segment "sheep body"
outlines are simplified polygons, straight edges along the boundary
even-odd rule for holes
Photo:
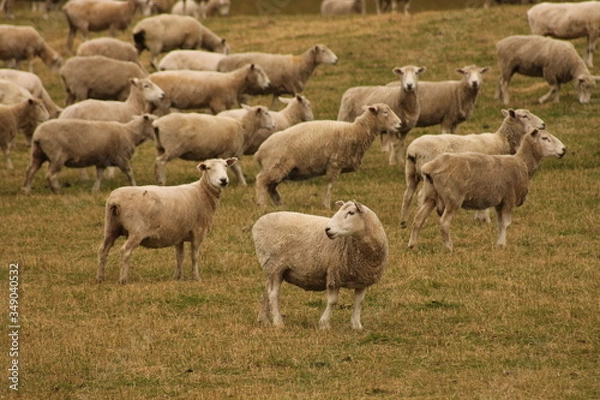
[[[229,15],[230,7],[230,0],[206,0],[200,2],[199,7],[199,12],[200,16],[204,19],[208,17],[218,15],[225,16]]]
[[[103,282],[105,274],[105,267],[108,254],[116,239],[124,234],[127,239],[121,250],[121,262],[119,283],[124,284],[128,282],[129,274],[129,259],[134,249],[139,246],[151,248],[160,248],[174,246],[176,250],[176,263],[174,279],[183,279],[182,265],[184,257],[184,242],[190,242],[192,263],[193,279],[199,280],[198,259],[201,244],[212,228],[214,215],[219,204],[222,190],[228,183],[227,168],[235,163],[235,158],[225,159],[211,159],[199,164],[197,168],[203,173],[201,179],[194,183],[168,187],[158,186],[122,187],[112,191],[107,200],[105,210],[105,231],[104,238],[98,253],[97,282]]]
[[[76,56],[89,56],[98,55],[123,61],[129,61],[139,64],[139,57],[136,48],[130,43],[111,37],[103,37],[99,38],[88,40],[80,44],[77,50]]]
[[[352,14],[366,14],[366,7],[365,0],[324,0],[321,4],[320,11],[322,15],[327,16],[339,15]]]
[[[33,97],[41,99],[44,105],[52,118],[56,118],[62,110],[52,99],[43,84],[40,78],[36,74],[28,72],[11,69],[0,69],[0,79],[7,80],[14,83],[28,91]]]
[[[30,26],[0,25],[0,36],[2,39],[0,42],[0,60],[12,62],[16,68],[19,68],[20,62],[25,61],[29,61],[29,72],[33,72],[33,62],[35,57],[39,57],[47,66],[53,70],[59,69],[63,62],[63,58],[49,45],[35,28]]]
[[[173,4],[170,12],[171,14],[192,16],[192,17],[197,18],[201,17],[201,12],[199,3],[195,0],[180,0]]]
[[[340,208],[332,218],[291,212],[278,212],[267,214],[258,219],[251,230],[258,259],[265,273],[267,279],[260,313],[258,318],[259,323],[268,324],[270,313],[275,327],[283,327],[283,320],[279,306],[279,291],[283,280],[309,291],[327,291],[327,306],[319,321],[320,329],[330,329],[330,320],[333,309],[337,302],[340,288],[354,289],[354,307],[351,319],[352,329],[362,329],[360,318],[361,303],[368,287],[380,281],[388,260],[389,247],[384,228],[374,212],[364,205],[354,201],[336,203]]]
[[[475,153],[444,153],[423,165],[421,169],[424,178],[423,203],[415,217],[408,246],[413,249],[417,244],[419,231],[430,213],[436,208],[440,218],[440,226],[445,247],[452,251],[453,247],[449,231],[452,217],[459,208],[481,210],[494,207],[497,211],[499,228],[496,246],[502,247],[506,245],[506,231],[511,221],[511,213],[513,208],[521,206],[525,201],[529,188],[529,183],[543,157],[562,157],[566,151],[565,145],[555,137],[544,131],[534,130],[526,134],[520,147],[515,155],[491,155]]]
[[[199,50],[173,50],[163,57],[158,64],[158,70],[162,71],[167,70],[179,70],[184,69],[202,71],[217,71],[219,62],[227,55],[211,52]]]

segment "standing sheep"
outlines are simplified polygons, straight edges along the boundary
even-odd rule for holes
[[[44,39],[34,27],[30,26],[0,25],[0,56],[0,60],[9,61],[18,69],[21,61],[29,61],[29,72],[33,72],[33,63],[35,57],[39,57],[47,66],[53,70],[57,70],[62,65],[63,60],[59,53],[54,50]]]
[[[551,100],[556,103],[559,101],[559,91],[562,84],[573,81],[578,94],[578,101],[582,104],[588,103],[598,78],[591,75],[583,60],[579,56],[571,43],[537,35],[518,35],[506,37],[496,44],[496,50],[500,75],[495,98],[501,99],[506,106],[509,102],[508,87],[513,73],[519,73],[527,76],[544,77],[550,87],[550,91],[538,100],[541,104]]]
[[[426,71],[426,67],[418,67],[409,65],[401,68],[397,67],[392,70],[400,80],[400,87],[378,86],[362,86],[350,88],[343,94],[338,115],[338,120],[351,122],[360,114],[365,105],[379,102],[387,104],[400,118],[402,122],[402,127],[397,136],[387,138],[383,140],[389,152],[389,165],[403,162],[404,141],[409,132],[417,123],[420,112],[420,105],[418,99],[418,86],[419,76]]]
[[[480,68],[474,65],[456,69],[456,72],[462,75],[462,80],[454,80],[434,82],[419,81],[418,88],[418,99],[420,111],[415,127],[426,127],[441,124],[441,133],[455,133],[457,126],[471,117],[478,97],[482,82],[482,74],[488,71],[489,67]],[[402,84],[399,80],[388,84],[388,86],[398,86]]]
[[[361,304],[368,287],[380,281],[388,261],[389,245],[383,226],[375,213],[366,206],[355,201],[344,202],[340,201],[336,203],[340,208],[331,219],[319,216],[288,212],[278,212],[267,214],[258,219],[251,230],[258,259],[266,275],[267,279],[260,312],[258,318],[259,323],[268,324],[270,313],[274,327],[284,327],[279,305],[279,293],[282,282],[285,281],[306,290],[315,291],[327,291],[327,306],[319,321],[319,328],[329,330],[331,316],[338,299],[340,288],[354,289],[354,306],[350,325],[354,329],[363,329],[360,318]]]
[[[197,161],[218,157],[241,157],[253,135],[261,128],[271,129],[273,125],[273,120],[267,108],[260,106],[252,107],[244,106],[247,110],[245,115],[240,122],[231,118],[195,113],[175,113],[164,116],[154,122],[156,141],[157,155],[154,166],[157,185],[166,185],[165,167],[168,161],[176,158]],[[247,185],[240,164],[235,164],[232,168],[241,185]]]
[[[14,83],[28,91],[35,98],[41,99],[44,105],[50,114],[50,117],[55,118],[59,115],[62,110],[52,99],[43,84],[40,78],[34,73],[11,69],[0,69],[0,79],[7,80]]]
[[[202,174],[201,179],[195,183],[166,187],[157,186],[123,187],[114,190],[107,199],[106,206],[105,229],[104,238],[98,254],[97,282],[103,282],[105,274],[105,267],[108,254],[116,239],[121,236],[126,236],[127,240],[121,249],[121,260],[119,284],[127,284],[129,277],[129,260],[134,249],[139,246],[150,248],[160,248],[174,246],[176,251],[176,263],[174,279],[183,279],[184,242],[190,242],[192,263],[193,279],[200,280],[198,265],[200,246],[212,227],[214,214],[220,202],[222,189],[228,185],[227,168],[235,164],[236,158],[224,159],[211,159],[201,163],[196,167]]]
[[[137,51],[133,44],[111,37],[102,37],[99,38],[88,40],[80,44],[77,50],[76,56],[91,56],[98,55],[122,61],[129,61],[141,65]]]
[[[171,70],[180,70],[184,69],[200,71],[217,71],[219,62],[227,55],[200,50],[172,50],[162,58],[158,65],[158,71]]]
[[[366,7],[365,0],[323,0],[320,9],[321,15],[328,16],[342,15],[351,14],[366,14]]]
[[[99,191],[105,168],[111,166],[117,166],[128,177],[130,185],[135,186],[135,182],[130,162],[136,147],[145,141],[154,137],[152,123],[156,117],[148,114],[136,117],[128,123],[122,123],[110,121],[93,121],[73,119],[56,119],[47,121],[38,126],[32,138],[31,161],[27,169],[25,182],[23,188],[24,194],[29,194],[31,190],[31,183],[33,176],[45,161],[49,162],[46,178],[52,191],[56,193],[60,187],[57,177],[58,172],[65,166],[71,168],[84,168],[90,166],[96,166],[97,175],[92,191]]]
[[[259,205],[266,206],[270,200],[276,205],[281,205],[281,196],[276,187],[284,180],[303,180],[325,175],[328,183],[322,205],[326,208],[330,208],[332,187],[341,173],[354,172],[360,167],[364,155],[375,139],[382,132],[396,133],[401,127],[401,121],[388,105],[380,103],[365,107],[364,113],[351,123],[340,121],[311,121],[298,124],[280,132],[276,132],[263,142],[254,156],[261,168],[256,178],[256,197]]]
[[[552,135],[544,131],[533,130],[524,137],[518,152],[514,155],[491,155],[475,153],[445,153],[424,164],[421,169],[424,179],[423,202],[415,217],[408,247],[413,249],[417,244],[419,231],[430,213],[436,208],[440,218],[440,226],[445,247],[452,251],[453,247],[449,231],[452,217],[460,208],[482,210],[493,207],[497,210],[499,230],[496,246],[503,248],[506,244],[506,231],[511,222],[511,213],[513,208],[521,206],[525,202],[529,187],[529,183],[543,157],[563,157],[567,150],[562,142]]]
[[[180,0],[173,4],[170,12],[171,14],[192,16],[197,19],[201,17],[200,4],[195,0]]]
[[[199,7],[199,13],[204,20],[208,17],[218,15],[225,16],[229,15],[230,7],[230,0],[206,0],[200,2]]]

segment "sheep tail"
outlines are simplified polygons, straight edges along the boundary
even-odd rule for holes
[[[429,183],[432,184],[433,184],[433,180],[430,174],[424,174],[424,176]]]
[[[119,205],[117,204],[112,204],[110,205],[109,206],[109,211],[112,216],[119,216],[121,212],[121,209]]]
[[[139,31],[133,34],[133,38],[135,43],[136,48],[138,51],[138,53],[140,53],[145,49],[147,49],[145,42],[145,34],[146,34],[144,30]]]

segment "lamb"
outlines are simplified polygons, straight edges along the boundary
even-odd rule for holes
[[[416,125],[420,112],[420,105],[418,99],[418,86],[419,76],[426,71],[426,67],[409,66],[397,67],[392,70],[400,80],[400,88],[385,86],[362,86],[350,88],[343,94],[338,114],[338,120],[352,122],[361,112],[363,106],[377,102],[381,102],[389,105],[402,121],[402,127],[397,136],[383,140],[389,152],[389,165],[403,162],[404,141],[411,129]]]
[[[58,172],[65,166],[72,168],[84,168],[90,166],[96,166],[97,175],[92,191],[99,191],[105,168],[111,166],[117,166],[128,177],[130,185],[135,186],[135,181],[130,162],[136,147],[148,139],[153,139],[154,135],[152,123],[157,117],[149,114],[145,114],[141,116],[136,116],[129,123],[122,123],[111,121],[93,121],[73,119],[53,119],[40,124],[33,135],[31,154],[31,161],[27,169],[23,192],[28,195],[31,191],[31,183],[33,176],[45,161],[49,161],[48,171],[46,176],[51,190],[57,194],[60,187],[57,177]]]
[[[162,58],[158,65],[158,71],[171,70],[179,70],[184,69],[202,71],[217,71],[219,62],[227,55],[211,52],[199,50],[173,50]]]
[[[282,97],[278,99],[284,104],[286,104],[285,108],[277,112],[270,112],[275,126],[271,129],[262,128],[251,137],[246,145],[246,149],[243,155],[251,155],[255,154],[261,144],[270,136],[275,132],[283,130],[298,123],[308,121],[312,121],[314,117],[310,101],[304,96],[298,94],[291,99]],[[218,114],[220,116],[229,117],[241,120],[246,111],[243,109],[233,109],[224,111]]]
[[[385,13],[389,8],[391,13],[395,13],[397,10],[397,4],[398,0],[376,0],[376,10],[377,14]],[[403,0],[404,4],[403,10],[405,15],[409,15],[409,9],[411,0]]]
[[[401,121],[388,105],[381,103],[365,107],[365,111],[352,123],[340,121],[310,121],[298,124],[272,135],[262,143],[254,157],[262,169],[256,177],[256,197],[259,205],[266,206],[270,199],[276,205],[281,205],[281,196],[276,187],[284,180],[303,180],[318,176],[325,175],[328,183],[322,205],[326,208],[330,208],[332,188],[340,173],[355,172],[360,166],[364,155],[377,136],[384,131],[394,133],[401,129]]]
[[[301,55],[293,55],[273,54],[256,52],[232,54],[222,59],[219,63],[218,70],[225,72],[233,70],[249,63],[256,63],[262,67],[271,81],[271,85],[267,88],[259,90],[251,91],[250,95],[273,95],[273,102],[278,96],[285,95],[294,95],[303,91],[306,83],[316,68],[321,64],[326,64],[335,65],[339,58],[329,49],[325,46],[321,44],[317,44],[306,51]]]
[[[420,110],[419,116],[415,127],[425,127],[441,124],[441,133],[455,133],[458,125],[471,117],[478,97],[482,82],[482,74],[488,71],[489,67],[480,68],[475,65],[469,65],[455,70],[462,75],[462,80],[431,82],[419,81],[419,86],[418,98]],[[386,86],[399,86],[402,82],[394,81]]]
[[[218,157],[241,157],[250,138],[261,128],[271,129],[273,125],[273,120],[267,108],[261,106],[249,107],[244,105],[247,111],[245,115],[240,122],[231,118],[194,113],[174,113],[161,117],[154,122],[156,141],[157,156],[154,164],[156,181],[160,185],[166,185],[165,167],[168,161],[176,158],[198,161]],[[232,168],[241,185],[245,186],[246,182],[240,164],[234,164]]]
[[[214,115],[239,103],[242,95],[255,89],[269,86],[270,81],[268,77],[260,66],[254,64],[250,64],[227,73],[212,71],[195,71],[189,70],[159,71],[150,75],[149,79],[164,90],[172,106],[179,109],[186,109],[209,108]]]
[[[474,152],[485,154],[515,154],[519,147],[523,136],[532,129],[545,129],[545,122],[526,109],[509,110],[502,110],[504,119],[500,127],[493,133],[470,134],[462,136],[450,134],[434,135],[424,135],[416,139],[407,147],[405,169],[406,188],[403,197],[400,220],[401,227],[405,228],[409,208],[418,185],[422,178],[422,165],[432,160],[441,153],[449,152],[453,153]],[[478,214],[475,218],[489,222],[489,212]]]
[[[199,7],[199,14],[205,19],[208,17],[216,15],[217,13],[222,16],[226,16],[229,15],[230,7],[230,0],[209,0],[200,2]]]
[[[383,226],[375,213],[365,205],[355,201],[338,201],[339,210],[330,218],[292,212],[276,212],[267,214],[258,219],[251,230],[257,256],[267,278],[258,323],[268,324],[270,313],[274,327],[283,328],[283,321],[279,305],[279,291],[283,280],[308,291],[327,291],[327,306],[319,321],[319,328],[329,329],[332,312],[338,300],[340,288],[354,289],[354,306],[350,325],[354,329],[363,329],[360,318],[361,304],[368,287],[380,281],[387,265],[389,249],[388,241]]]
[[[321,15],[328,16],[351,14],[366,14],[366,7],[365,0],[323,0],[320,7]]]
[[[118,60],[125,61],[129,61],[138,64],[141,66],[136,48],[130,43],[111,37],[101,37],[94,39],[88,40],[80,44],[77,50],[76,56],[90,56],[99,55]]]
[[[600,31],[600,4],[596,1],[584,1],[575,3],[544,3],[538,4],[530,8],[527,12],[527,17],[532,34],[539,35],[549,36],[560,39],[572,39],[582,37],[587,37],[587,43],[586,54],[584,58],[585,63],[589,67],[593,67],[593,54]]]
[[[109,30],[111,36],[115,38],[117,30],[124,31],[128,28],[136,11],[147,1],[145,0],[128,0],[124,1],[110,0],[70,0],[61,8],[67,19],[69,27],[66,46],[68,50],[72,52],[73,48],[73,41],[77,32],[80,31],[84,41],[88,39],[89,32],[95,32]]]
[[[15,104],[9,105],[0,105],[0,148],[4,152],[6,167],[8,169],[14,169],[10,156],[10,151],[15,139],[18,130],[26,126],[35,125],[48,119],[49,115],[41,100],[30,98]]]
[[[224,38],[218,36],[199,22],[194,17],[169,14],[163,14],[155,16],[149,17],[143,19],[136,24],[133,29],[133,37],[138,54],[141,54],[146,48],[151,52],[151,65],[157,69],[158,61],[158,57],[161,52],[166,52],[175,49],[198,49],[202,48],[211,51],[225,54],[229,54],[229,46]]]
[[[183,279],[184,242],[190,242],[192,263],[193,279],[200,280],[198,261],[201,244],[213,226],[213,218],[220,201],[222,189],[228,185],[227,169],[238,161],[234,158],[205,160],[196,167],[202,174],[200,180],[190,184],[166,187],[154,186],[122,187],[112,191],[106,202],[105,233],[98,254],[97,283],[103,282],[105,275],[105,267],[109,251],[118,237],[125,235],[127,239],[121,250],[121,261],[119,283],[126,284],[129,279],[129,260],[134,249],[140,245],[149,248],[160,248],[174,246],[176,251],[176,263],[174,279]]]
[[[148,73],[136,63],[118,60],[98,55],[81,57],[77,56],[70,58],[60,70],[60,74],[67,94],[65,102],[67,106],[75,102],[91,98],[106,100],[114,100],[125,101],[129,94],[131,77],[141,79],[147,77]]]
[[[550,101],[557,103],[559,99],[559,91],[562,84],[573,81],[578,94],[578,100],[582,105],[589,102],[598,77],[592,76],[584,62],[579,56],[571,43],[537,35],[517,35],[507,37],[499,41],[496,45],[496,50],[500,74],[496,93],[496,97],[502,100],[505,105],[509,103],[508,85],[513,74],[518,73],[528,76],[544,77],[550,87],[550,91],[538,100],[540,104]]]
[[[513,208],[521,206],[525,202],[529,187],[529,183],[543,157],[563,157],[567,150],[562,142],[547,132],[536,129],[526,134],[516,155],[490,155],[474,153],[463,153],[457,154],[445,153],[424,164],[421,169],[425,182],[423,190],[424,201],[415,217],[408,246],[413,249],[417,244],[419,232],[426,219],[435,207],[440,217],[440,226],[445,247],[451,251],[453,247],[449,231],[451,220],[455,212],[460,208],[481,210],[494,207],[497,213],[499,229],[496,246],[501,247],[506,246],[506,231],[511,222],[511,213]]]
[[[21,61],[25,60],[29,61],[29,72],[33,72],[34,57],[38,57],[52,70],[57,70],[63,64],[63,58],[49,45],[35,28],[30,26],[0,25],[0,36],[2,39],[0,42],[0,60],[9,61],[13,67],[19,68]]]
[[[40,78],[36,74],[28,72],[11,69],[0,69],[0,79],[7,80],[16,84],[28,91],[33,97],[41,99],[44,105],[50,114],[50,118],[56,118],[62,110],[53,100],[45,88]]]

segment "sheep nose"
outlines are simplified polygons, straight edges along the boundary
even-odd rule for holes
[[[226,178],[221,178],[220,181],[220,185],[224,187],[225,185],[226,187],[228,183],[228,179]]]
[[[564,147],[560,150],[562,151],[560,152],[558,157],[561,158],[565,155],[567,150],[566,147]]]
[[[406,86],[407,90],[409,91],[413,89],[413,84],[411,83],[407,83]]]
[[[544,122],[542,122],[541,125],[541,129],[545,129],[546,126]]]

